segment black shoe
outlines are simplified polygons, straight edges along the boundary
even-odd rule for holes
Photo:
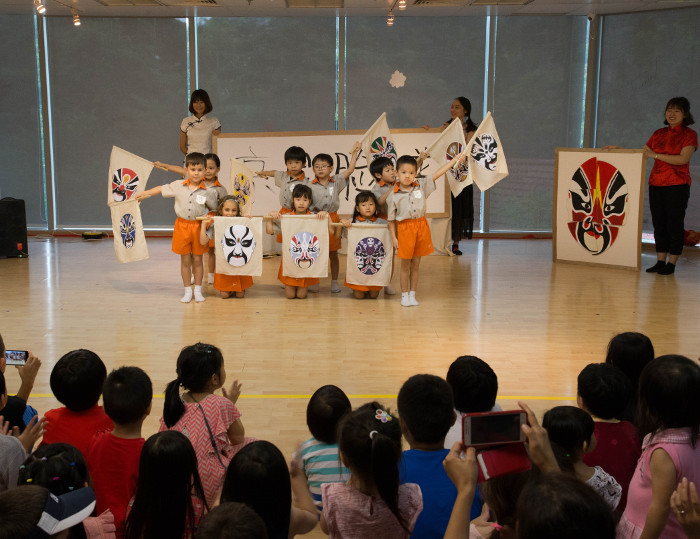
[[[657,261],[657,263],[653,266],[646,269],[647,274],[648,273],[655,273],[659,272],[666,267],[666,263],[663,261]]]
[[[675,271],[675,264],[670,263],[666,263],[664,268],[658,270],[657,273],[660,275],[669,275],[674,273]]]
[[[459,250],[458,244],[454,243],[453,242],[452,249],[451,248],[452,252],[455,255],[460,256],[463,254],[461,250]]]

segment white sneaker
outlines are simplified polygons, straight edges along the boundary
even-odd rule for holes
[[[331,292],[333,293],[337,293],[341,292],[341,288],[339,286],[337,281],[332,281],[331,286]]]
[[[310,293],[318,293],[319,291],[319,285],[318,283],[308,287]]]
[[[384,294],[387,295],[395,295],[396,293],[396,291],[389,285],[388,285],[384,287]]]
[[[201,286],[195,286],[194,295],[195,301],[198,302],[203,302],[205,301],[205,297],[203,295],[201,290]]]
[[[186,288],[183,296],[180,301],[184,303],[190,303],[193,298],[193,293],[192,289],[188,287],[189,288]]]
[[[419,304],[415,297],[415,293],[414,291],[410,291],[408,297],[409,305],[412,306],[418,306]]]
[[[408,294],[406,293],[402,293],[401,304],[403,307],[407,307],[411,306],[411,305]]]

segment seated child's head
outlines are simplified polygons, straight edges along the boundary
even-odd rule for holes
[[[388,157],[378,157],[371,162],[369,168],[370,173],[373,178],[387,183],[394,183],[396,171],[393,160]]]
[[[615,520],[611,511],[601,496],[589,486],[573,477],[559,473],[541,475],[526,485],[518,500],[517,513],[517,522],[518,538],[559,539],[563,537],[570,539],[615,539]]]
[[[594,416],[607,420],[616,418],[625,410],[631,396],[629,381],[622,371],[610,364],[604,363],[594,363],[586,366],[580,373],[578,377],[578,401],[579,405]]]
[[[230,502],[223,503],[209,511],[200,522],[196,534],[196,539],[269,539],[264,522],[258,514],[246,504]]]
[[[398,395],[397,404],[400,419],[406,439],[412,447],[417,444],[434,444],[439,445],[441,449],[447,434],[455,419],[454,406],[452,391],[448,383],[440,377],[428,374],[420,374],[413,376],[406,381],[401,388]]]
[[[56,398],[70,410],[74,412],[79,412],[87,410],[97,405],[107,374],[105,365],[97,354],[88,350],[80,349],[69,352],[59,359],[52,371],[50,377],[50,387]]]
[[[329,444],[334,444],[337,440],[338,425],[343,416],[350,412],[352,408],[349,400],[345,393],[339,388],[333,385],[326,385],[316,390],[309,401],[306,412],[307,424],[310,432],[316,440]]]
[[[195,102],[203,102],[205,105],[203,115],[207,114],[213,110],[213,107],[210,98],[208,94],[205,90],[201,89],[197,89],[192,92],[189,107],[189,111],[193,114],[197,114],[193,106]]]
[[[489,539],[515,538],[516,520],[516,510],[519,497],[523,489],[531,480],[540,475],[538,468],[533,466],[530,470],[523,472],[498,476],[490,479],[480,484],[479,489],[484,502],[488,507],[494,519],[501,527],[492,532]]]
[[[265,523],[269,537],[282,537],[288,534],[291,512],[291,482],[285,458],[279,449],[268,441],[255,441],[241,448],[233,458],[227,470],[221,495],[221,502],[239,502],[249,505],[262,519]]]
[[[643,369],[639,382],[639,414],[638,425],[640,436],[643,437],[647,434],[654,434],[661,430],[673,428],[691,428],[691,441],[694,448],[700,433],[700,407],[698,403],[700,392],[700,366],[689,358],[678,355],[664,355],[653,360]]]
[[[240,215],[240,209],[239,202],[237,197],[232,195],[225,195],[220,201],[218,205],[216,214],[219,216],[234,217]]]
[[[204,169],[206,168],[206,158],[203,153],[197,152],[192,152],[187,154],[185,158],[185,167],[189,169],[190,166],[199,165]]]
[[[138,367],[130,366],[125,366],[114,370],[107,376],[103,388],[103,402],[105,412],[115,424],[124,425],[142,423],[150,412],[153,394],[151,379],[146,372]]]
[[[328,176],[332,173],[333,163],[333,158],[328,154],[321,153],[315,156],[312,161],[312,165],[315,173],[318,177],[324,178]]]
[[[312,189],[306,185],[299,184],[294,187],[292,192],[293,204],[293,209],[296,214],[305,214],[309,207],[313,201]]]
[[[217,177],[220,170],[220,159],[216,154],[212,153],[206,153],[205,156],[206,163],[205,178],[208,180],[213,180]]]
[[[650,361],[654,359],[654,349],[651,341],[646,335],[635,332],[625,332],[614,336],[610,341],[608,345],[605,363],[611,364],[620,369],[631,380],[633,392],[636,392],[638,380],[643,369]]]
[[[48,488],[51,493],[57,496],[91,485],[91,481],[87,466],[83,456],[79,450],[70,444],[62,443],[56,443],[43,446],[39,446],[25,461],[20,468],[18,479],[18,485],[32,484]]]
[[[477,413],[491,411],[495,405],[498,388],[498,380],[494,370],[485,362],[476,356],[460,356],[449,367],[446,379],[452,389],[455,407],[460,413]]]
[[[284,160],[287,167],[287,170],[290,175],[295,176],[299,175],[303,169],[307,159],[307,154],[304,149],[298,146],[291,146],[284,152]]]
[[[370,191],[363,190],[358,192],[355,199],[355,207],[353,217],[353,222],[355,222],[358,217],[362,217],[364,219],[371,219],[377,215],[377,201],[375,195]]]
[[[544,414],[542,426],[546,429],[556,458],[563,471],[573,473],[573,465],[582,459],[583,455],[593,450],[596,444],[594,433],[595,426],[592,418],[585,410],[572,406],[558,406],[549,410]]]

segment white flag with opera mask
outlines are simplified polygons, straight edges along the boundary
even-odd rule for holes
[[[230,217],[216,216],[213,223],[214,229],[214,244],[216,256],[216,271],[221,274],[243,276],[262,276],[263,244],[262,217],[249,218],[245,217]]]
[[[362,149],[368,165],[375,159],[379,157],[389,157],[395,165],[398,157],[395,144],[392,137],[386,118],[386,113],[383,113],[366,132],[361,140]]]
[[[505,155],[490,111],[489,112],[479,126],[468,145],[470,150],[467,158],[469,165],[469,175],[482,192],[492,187],[509,174]]]
[[[238,202],[240,210],[242,214],[249,214],[253,203],[253,178],[256,174],[250,168],[238,159],[231,158],[230,179],[228,189],[228,193],[236,198]]]
[[[119,263],[124,263],[137,261],[149,258],[149,254],[147,248],[139,204],[136,200],[130,200],[126,202],[112,204],[110,207],[114,239],[115,252]]]
[[[108,181],[108,205],[129,201],[137,194],[143,192],[145,189],[148,178],[154,166],[151,162],[113,145],[110,160],[110,165]]]
[[[432,160],[436,162],[438,166],[442,166],[453,159],[465,149],[466,145],[463,125],[459,118],[455,118],[426,151]],[[466,159],[446,172],[445,174],[453,196],[456,197],[461,193],[464,188],[473,183],[469,171],[469,165],[467,159]]]
[[[327,277],[328,271],[329,249],[329,218],[320,219],[315,215],[281,215],[283,275],[294,278],[316,278]]]
[[[348,242],[346,279],[349,284],[365,286],[386,286],[390,284],[393,258],[393,242],[391,234],[386,224],[362,224],[354,223],[348,230]]]

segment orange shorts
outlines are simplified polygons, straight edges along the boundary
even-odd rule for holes
[[[215,273],[214,288],[220,291],[229,292],[240,292],[245,290],[253,285],[253,280],[251,276],[238,276]]]
[[[319,278],[298,278],[288,277],[283,275],[283,262],[281,261],[278,273],[278,280],[284,284],[288,286],[292,286],[296,287],[305,288],[319,283]]]
[[[209,249],[208,245],[203,245],[199,242],[202,221],[194,220],[187,220],[178,217],[174,225],[171,250],[175,253],[181,255],[193,254],[196,255],[204,255]]]
[[[280,215],[282,215],[292,213],[292,210],[285,207],[282,207],[279,211]],[[282,235],[281,233],[276,235],[276,239],[277,243],[282,243]]]
[[[337,252],[341,248],[342,242],[342,238],[336,238],[334,234],[335,228],[333,226],[333,232],[329,232],[329,252]],[[339,223],[340,219],[337,212],[330,212],[329,215],[331,222],[335,223]]]
[[[381,291],[383,287],[381,286],[368,286],[353,284],[349,284],[347,281],[347,277],[345,280],[345,286],[353,290],[361,291],[365,292],[372,291]]]
[[[433,247],[429,225],[425,217],[415,219],[408,219],[401,221],[397,221],[397,235],[399,246],[397,256],[402,259],[411,259],[417,257],[427,256],[433,252]]]

